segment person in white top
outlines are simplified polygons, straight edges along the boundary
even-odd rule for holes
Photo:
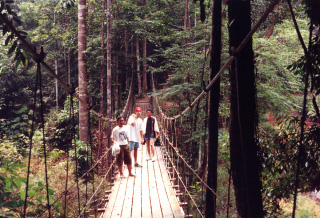
[[[128,121],[129,131],[129,143],[130,151],[133,151],[134,155],[134,159],[135,163],[134,166],[137,167],[143,167],[137,161],[137,157],[138,149],[140,146],[140,142],[142,145],[143,141],[143,137],[142,126],[143,122],[141,118],[140,118],[142,110],[141,107],[136,107],[135,110],[135,114],[133,114],[129,117]]]
[[[147,146],[147,150],[149,157],[146,159],[148,160],[152,159],[153,163],[155,160],[154,153],[155,155],[154,140],[156,138],[160,138],[159,131],[158,123],[156,118],[152,116],[152,111],[151,109],[147,109],[147,116],[144,120],[142,129],[144,137],[144,138],[146,141]],[[152,157],[151,155],[152,152]]]
[[[111,139],[113,143],[118,142],[120,147],[120,154],[117,155],[117,162],[120,174],[120,178],[125,178],[122,168],[123,162],[127,165],[129,173],[129,176],[136,176],[131,172],[132,168],[132,163],[130,151],[128,144],[129,140],[129,133],[128,126],[123,124],[125,124],[124,118],[120,115],[117,119],[118,125],[112,130]]]

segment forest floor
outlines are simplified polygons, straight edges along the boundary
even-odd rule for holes
[[[316,198],[315,198],[309,193],[303,193],[298,195],[297,202],[296,218],[319,218],[320,216],[320,200]],[[286,202],[281,202],[281,207],[283,210],[285,214],[284,216],[285,218],[293,216],[292,215],[293,203],[293,199],[292,201]]]

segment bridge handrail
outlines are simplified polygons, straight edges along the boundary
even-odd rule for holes
[[[90,198],[86,203],[83,208],[81,212],[78,216],[78,218],[81,217],[81,216],[84,212],[86,208],[91,201],[92,199],[96,194],[102,184],[103,183],[107,176],[110,172],[116,160],[115,158],[112,163],[109,167],[106,173],[102,179],[101,180],[101,181],[93,194],[92,194]]]

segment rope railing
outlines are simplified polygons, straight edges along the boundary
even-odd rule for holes
[[[77,179],[80,180],[82,179],[90,172],[102,161],[104,157],[106,157],[109,151],[111,151],[111,148],[109,148],[100,159],[96,162],[95,163],[91,168],[84,173],[83,174],[82,176]],[[74,188],[76,184],[76,182],[74,182],[68,189],[62,192],[59,198],[57,198],[54,202],[49,205],[52,206],[60,200],[63,196]]]
[[[181,160],[184,165],[191,171],[193,175],[195,175],[199,182],[212,192],[216,197],[218,199],[222,202],[222,206],[219,207],[224,208],[232,209],[231,208],[231,207],[228,203],[224,203],[224,200],[210,187],[208,185],[197,173],[188,163],[178,150],[178,148],[174,146],[172,142],[170,142],[169,136],[165,133],[163,129],[166,129],[163,125],[161,129],[162,133],[161,135],[163,136],[162,141],[163,142],[165,146],[163,148],[165,149],[166,155],[169,159],[171,166],[175,171],[177,176],[182,184],[183,187],[186,188],[185,184],[183,182],[180,178],[181,178],[179,171],[177,170],[173,161],[171,161],[175,158],[171,157],[170,159],[169,150],[171,150],[176,155],[176,159],[177,159]],[[234,212],[238,215],[237,216],[241,218],[241,217],[236,211]],[[190,198],[193,202],[194,200],[192,196],[191,195]],[[173,153],[172,156],[174,156]],[[196,205],[195,202],[194,205]]]
[[[111,171],[114,164],[116,160],[115,158],[112,163],[109,167],[106,173],[99,184],[95,191],[90,198],[86,203],[84,206],[84,207],[81,212],[78,216],[78,218],[82,217],[81,216],[84,212],[86,208],[89,204],[94,196],[95,196],[99,189],[102,184],[106,178],[107,176]]]

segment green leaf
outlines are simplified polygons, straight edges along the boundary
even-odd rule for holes
[[[9,35],[5,41],[5,46],[7,46],[9,42],[13,39],[13,34]]]
[[[26,195],[24,190],[20,190],[20,198],[21,200],[25,200]]]
[[[54,193],[52,189],[50,188],[48,188],[48,191],[49,195],[53,195]]]
[[[23,59],[19,58],[18,59],[16,62],[16,68],[18,68],[22,60]]]
[[[8,55],[12,54],[16,48],[17,46],[17,41],[15,41],[11,47],[8,52]]]
[[[31,199],[33,197],[36,192],[35,190],[31,190],[29,192],[28,190],[28,195]]]

